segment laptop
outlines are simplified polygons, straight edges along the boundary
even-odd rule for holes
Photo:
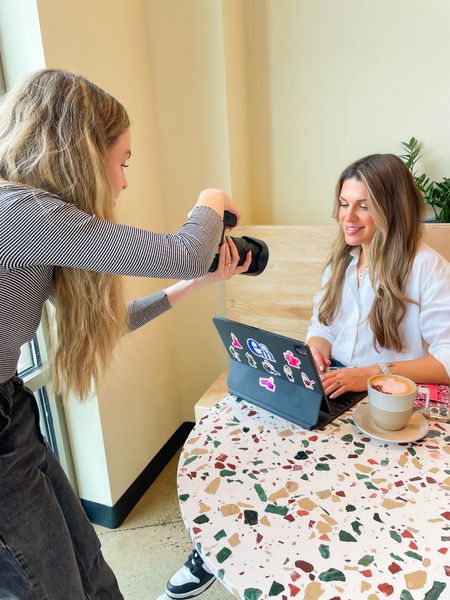
[[[291,421],[307,429],[322,428],[367,395],[367,391],[346,393],[333,400],[325,394],[317,368],[308,346],[303,342],[222,317],[214,317],[213,322],[230,357],[230,363],[227,383],[229,392],[234,395]]]

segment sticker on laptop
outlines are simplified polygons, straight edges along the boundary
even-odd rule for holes
[[[252,355],[248,352],[246,352],[245,355],[247,359],[249,365],[254,368],[257,368],[257,364],[256,361]]]
[[[271,392],[274,392],[276,388],[273,377],[268,377],[270,378],[259,378],[259,385],[264,388]]]
[[[284,365],[283,370],[286,376],[291,383],[295,383],[293,373],[291,367],[288,365]]]
[[[258,357],[275,363],[276,361],[273,355],[265,345],[256,341],[250,337],[247,341],[247,345],[249,349],[252,353]]]
[[[266,360],[265,360],[261,362],[262,366],[270,375],[274,375],[279,376],[281,375],[273,366],[271,363]]]
[[[233,346],[234,345],[230,345],[229,347],[229,351],[231,355],[232,355],[234,359],[240,362],[241,362],[241,360],[239,354]]]
[[[243,347],[240,343],[238,339],[233,332],[232,334],[231,332],[232,344],[232,345],[234,348],[243,349]]]
[[[304,384],[307,389],[314,390],[314,384],[316,383],[315,380],[310,380],[307,374],[303,372],[301,372],[301,374],[303,381]]]
[[[285,359],[289,366],[295,368],[299,369],[300,368],[301,360],[293,355],[292,351],[288,350],[283,353],[283,355]]]

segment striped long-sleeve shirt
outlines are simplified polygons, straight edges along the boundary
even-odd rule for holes
[[[43,305],[52,293],[53,267],[60,266],[76,268],[121,275],[161,278],[191,279],[202,275],[208,270],[219,244],[223,225],[219,215],[208,207],[196,206],[187,222],[174,234],[162,234],[98,219],[44,191],[25,189],[16,185],[0,185],[0,383],[8,380],[16,371],[21,345],[31,340],[39,324]],[[161,291],[129,304],[129,327],[132,331],[170,308],[165,292]]]

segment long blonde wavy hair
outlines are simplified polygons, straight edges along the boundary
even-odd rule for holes
[[[112,185],[107,170],[107,151],[129,126],[129,118],[123,106],[110,95],[80,75],[60,70],[43,70],[32,75],[8,92],[2,100],[0,126],[0,176],[7,181],[54,193],[61,199],[100,219],[114,221],[114,202]],[[54,296],[56,309],[57,336],[54,342],[53,354],[54,380],[56,389],[65,393],[72,390],[81,400],[87,396],[93,383],[98,381],[110,359],[114,348],[125,330],[127,317],[120,278],[113,275],[78,269],[54,267]]]
[[[333,216],[338,222],[341,190],[344,181],[353,178],[364,183],[367,189],[368,209],[376,225],[376,231],[370,245],[368,260],[370,278],[375,291],[375,298],[369,314],[368,321],[374,336],[375,347],[390,349],[400,352],[404,346],[398,329],[406,311],[406,304],[413,301],[405,295],[405,287],[422,233],[422,213],[423,199],[414,182],[412,175],[400,158],[391,154],[373,154],[360,159],[348,166],[342,173],[337,183]],[[343,283],[346,269],[351,259],[350,253],[353,248],[346,243],[343,231],[341,227],[326,266],[331,266],[331,275],[324,288],[324,292],[318,311],[319,321],[327,325],[332,322],[340,307]]]

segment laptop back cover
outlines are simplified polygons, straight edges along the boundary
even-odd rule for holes
[[[213,321],[230,357],[228,380],[228,388],[231,393],[304,427],[309,430],[318,423],[321,406],[324,396],[320,380],[318,376],[308,347],[302,342],[221,317],[214,317]]]

